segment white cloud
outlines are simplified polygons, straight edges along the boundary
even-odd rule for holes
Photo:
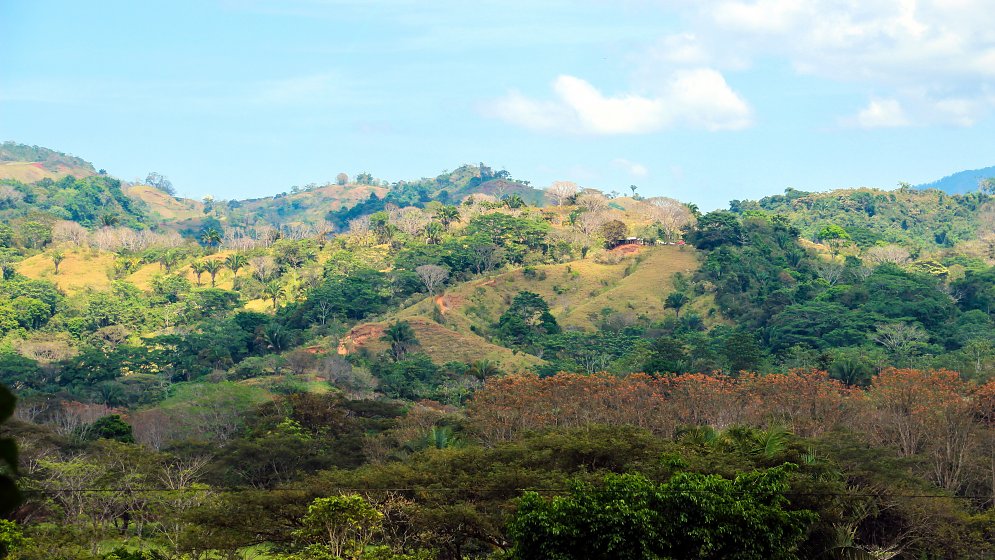
[[[700,43],[698,37],[692,33],[678,33],[663,37],[651,51],[654,58],[662,62],[684,65],[699,65],[708,63],[710,59],[709,55]]]
[[[864,128],[902,127],[911,124],[905,113],[901,103],[895,99],[872,99],[867,106],[858,113],[855,118],[849,120],[854,125]]]
[[[697,69],[677,71],[671,84],[669,95],[671,101],[677,111],[676,118],[684,121],[694,128],[702,128],[713,131],[720,130],[734,130],[746,128],[752,123],[752,112],[745,100],[731,89],[719,72],[709,69]]]
[[[623,169],[634,177],[642,178],[647,176],[649,171],[645,165],[622,158],[617,158],[612,161],[612,164]]]
[[[734,130],[750,126],[752,119],[750,106],[727,84],[720,72],[710,69],[676,71],[661,93],[654,95],[627,94],[608,96],[583,79],[571,76],[559,76],[553,83],[554,100],[537,101],[514,91],[484,108],[486,113],[514,124],[535,130],[602,135],[641,134],[679,126],[712,130]]]
[[[803,11],[803,4],[798,0],[759,0],[753,3],[736,1],[721,2],[714,8],[713,17],[720,25],[732,26],[744,30],[759,32],[778,32],[786,30],[793,25],[795,16]]]
[[[570,76],[560,76],[555,80],[553,88],[563,104],[573,112],[583,130],[597,134],[622,134],[650,132],[661,127],[665,118],[664,106],[661,100],[629,94],[616,97],[607,97],[585,80]]]
[[[775,58],[788,60],[799,73],[870,86],[894,101],[889,106],[868,105],[864,118],[867,122],[942,123],[965,125],[975,122],[995,106],[987,93],[995,84],[995,14],[990,0],[868,0],[842,2],[835,0],[716,0],[676,4],[688,26],[676,37],[692,37],[695,56],[721,68],[742,68],[744,62]],[[645,52],[646,61],[660,60],[660,43]],[[674,60],[691,47],[676,42]],[[896,102],[902,110],[900,118],[892,113]]]

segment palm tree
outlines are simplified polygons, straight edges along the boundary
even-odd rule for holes
[[[500,370],[495,363],[485,359],[474,361],[467,371],[467,374],[477,379],[482,381],[489,377],[492,377],[499,374]]]
[[[211,286],[215,288],[216,282],[216,276],[221,269],[223,268],[224,264],[219,260],[209,260],[203,263],[204,269],[211,277]]]
[[[201,241],[209,247],[213,251],[216,246],[220,244],[222,238],[221,234],[217,229],[212,227],[203,232],[201,236]]]
[[[278,308],[278,299],[286,294],[285,290],[277,281],[273,281],[263,286],[263,294],[272,300],[273,308],[275,312]]]
[[[443,206],[436,211],[435,216],[447,231],[453,222],[458,222],[462,219],[459,210],[456,206],[450,206]]]
[[[179,255],[174,251],[167,251],[159,257],[158,261],[161,267],[165,269],[166,273],[171,273],[173,269],[179,261]]]
[[[189,265],[191,269],[194,273],[196,277],[197,285],[199,286],[202,284],[201,279],[202,274],[206,271],[205,263],[200,261],[195,261]]]
[[[224,262],[225,266],[233,272],[233,279],[237,277],[237,272],[248,265],[248,260],[246,256],[239,253],[228,255]]]
[[[56,251],[51,254],[51,258],[53,262],[54,266],[54,274],[57,275],[59,274],[59,268],[65,257],[64,253],[60,251]]]
[[[511,209],[523,208],[526,204],[522,197],[516,193],[509,196],[504,197],[503,200],[504,205]]]
[[[675,316],[679,319],[679,313],[681,309],[689,303],[690,299],[687,295],[682,292],[673,292],[666,297],[664,308],[666,309],[670,308],[675,309]]]
[[[431,222],[426,225],[424,232],[426,236],[426,240],[428,244],[435,244],[439,243],[442,234],[444,230],[444,226],[438,222]]]
[[[414,331],[408,322],[404,321],[399,321],[388,326],[385,330],[381,340],[390,343],[391,347],[390,352],[395,361],[400,361],[409,350],[414,346],[418,344]]]

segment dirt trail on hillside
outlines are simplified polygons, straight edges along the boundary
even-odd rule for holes
[[[338,355],[347,355],[350,351],[350,346],[353,348],[358,348],[362,346],[369,340],[374,338],[378,339],[383,335],[384,327],[376,324],[364,324],[353,329],[341,339],[337,349]]]

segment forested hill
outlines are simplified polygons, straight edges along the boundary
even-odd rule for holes
[[[938,190],[920,190],[904,187],[890,191],[864,188],[814,192],[808,192],[789,188],[781,195],[768,196],[756,201],[731,201],[730,210],[742,216],[757,212],[768,212],[786,216],[800,230],[803,237],[816,240],[821,229],[830,224],[835,224],[844,228],[852,240],[860,247],[871,247],[877,244],[898,243],[913,249],[927,251],[940,247],[950,247],[975,238],[982,223],[992,218],[991,195],[976,191],[961,195],[950,195]]]
[[[980,169],[962,171],[945,177],[934,182],[918,185],[916,189],[936,189],[941,190],[949,194],[962,194],[976,191],[983,187],[985,180],[995,178],[995,166],[991,166]]]

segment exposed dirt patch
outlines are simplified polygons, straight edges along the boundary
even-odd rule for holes
[[[357,326],[350,331],[347,335],[342,338],[337,349],[338,355],[346,355],[365,345],[372,340],[377,340],[383,335],[384,327],[380,325],[371,323]]]
[[[460,306],[463,301],[463,296],[443,294],[435,297],[434,302],[442,315],[445,315],[455,308]]]
[[[611,252],[620,254],[629,255],[637,254],[643,250],[644,246],[636,244],[626,244],[613,248]]]

